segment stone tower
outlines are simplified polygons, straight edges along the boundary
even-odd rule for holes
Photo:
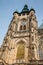
[[[1,53],[1,59],[2,59],[4,64],[2,65],[12,65],[20,63],[23,63],[21,64],[26,63],[26,64],[31,62],[29,61],[32,60],[38,60],[39,59],[38,55],[37,51],[38,53],[38,24],[36,19],[35,10],[32,8],[29,10],[27,5],[25,3],[25,5],[21,12],[20,13],[17,11],[16,10],[13,14],[13,17],[8,29],[7,33],[4,39],[3,43],[1,47],[3,49],[0,49],[4,52]]]

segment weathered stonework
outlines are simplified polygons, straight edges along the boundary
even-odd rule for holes
[[[35,10],[34,9],[30,9],[30,12],[27,8],[29,7],[26,5],[23,7],[25,8],[26,6],[26,10],[24,11],[24,8],[21,13],[15,12],[13,13],[13,17],[8,29],[8,31],[5,37],[2,45],[0,51],[0,65],[16,65],[21,64],[19,65],[23,64],[21,65],[28,65],[26,64],[31,65],[35,65],[39,64],[40,65],[40,62],[39,61],[41,58],[39,54],[39,46],[40,42],[38,41],[40,41],[40,37],[43,37],[43,30],[41,31],[39,30],[38,32],[38,23],[36,19],[35,12]],[[43,39],[42,42],[43,44]]]

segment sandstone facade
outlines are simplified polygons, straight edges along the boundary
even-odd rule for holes
[[[0,51],[0,65],[13,65],[22,64],[26,65],[24,64],[28,65],[26,64],[30,65],[31,63],[33,64],[31,65],[36,65],[34,64],[38,65],[36,64],[39,63],[40,65],[40,62],[38,62],[36,60],[42,60],[43,58],[43,39],[42,41],[43,37],[43,29],[38,29],[38,24],[35,13],[35,10],[32,8],[29,10],[27,5],[25,5],[22,11],[23,12],[18,13],[16,10],[13,14],[13,17],[8,29],[8,30],[5,37],[2,45]],[[36,61],[36,62],[33,63],[30,61]],[[42,48],[42,52],[41,50]]]

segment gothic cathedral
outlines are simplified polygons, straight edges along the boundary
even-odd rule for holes
[[[27,5],[25,3],[24,7],[20,13],[17,11],[16,10],[13,14],[13,17],[8,29],[8,30],[5,37],[2,45],[0,49],[0,65],[41,65],[42,64],[43,65],[43,60],[42,62],[43,58],[43,39],[42,41],[43,37],[43,25],[38,28],[38,24],[37,19],[35,14],[35,10],[32,8],[29,10]]]

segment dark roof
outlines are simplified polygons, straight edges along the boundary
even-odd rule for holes
[[[18,13],[17,9],[13,14],[16,13]]]
[[[27,4],[25,4],[23,9],[22,9],[21,13],[28,13],[29,11]]]
[[[30,10],[30,11],[34,11],[35,14],[35,11],[32,7]]]
[[[34,11],[35,14],[35,11],[32,7],[29,11],[28,6],[29,5],[25,4],[24,7],[20,13],[16,10],[13,14],[16,13],[20,15],[20,14],[24,14],[27,13],[27,14],[32,11]]]
[[[43,23],[42,23],[39,28],[39,29],[43,29]]]

